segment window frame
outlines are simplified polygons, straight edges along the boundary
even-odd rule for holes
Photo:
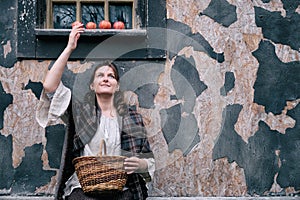
[[[65,3],[75,3],[76,5],[76,19],[77,21],[81,21],[82,13],[81,14],[82,8],[82,3],[103,3],[104,5],[104,18],[105,20],[109,20],[109,4],[112,3],[117,3],[115,4],[122,3],[132,3],[132,29],[136,29],[139,28],[137,23],[135,22],[137,21],[136,16],[135,9],[136,11],[137,0],[47,0],[46,13],[46,29],[53,29],[53,4],[56,3],[60,4],[60,3],[64,4]]]
[[[145,46],[145,48],[133,54],[123,56],[120,60],[125,60],[166,59],[166,51],[148,48],[151,41],[156,40],[161,45],[165,44],[165,34],[161,33],[159,36],[155,33],[148,32],[148,28],[153,27],[166,28],[166,0],[157,0],[150,3],[150,0],[136,0],[136,10],[135,12],[138,19],[139,29],[113,30],[115,29],[105,30],[98,29],[96,30],[87,31],[83,34],[77,49],[71,56],[70,59],[79,60],[84,60],[87,52],[93,47],[92,45],[98,44],[108,38],[117,35],[121,38],[121,44],[115,44],[117,49],[128,45],[128,39],[135,42],[135,45]],[[18,60],[27,59],[35,59],[39,60],[46,59],[56,59],[64,48],[68,40],[70,29],[45,29],[47,0],[36,0],[32,1],[18,1],[17,37],[17,43],[16,54]]]

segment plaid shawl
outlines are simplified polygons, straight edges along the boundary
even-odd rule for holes
[[[74,156],[67,156],[71,153],[70,146],[73,146],[73,155],[78,156],[80,151],[92,139],[96,132],[101,116],[101,110],[97,108],[95,103],[96,101],[94,95],[90,96],[88,95],[84,102],[78,102],[73,99],[72,102],[72,109],[69,109],[69,121],[73,121],[73,123],[69,123],[68,128],[69,132],[74,132],[66,134],[69,135],[65,141],[69,146],[66,150],[64,167],[62,170],[62,174],[66,169],[66,173],[62,175],[61,181],[67,180],[67,179],[74,169],[66,166]],[[119,118],[119,122],[121,135],[121,151],[122,155],[130,157],[131,156],[135,156],[141,158],[153,158],[153,154],[150,148],[150,146],[146,137],[146,132],[142,117],[135,109],[129,108],[127,114]],[[146,199],[148,195],[146,185],[144,180],[148,181],[151,180],[149,173],[135,173],[129,175],[126,185],[134,195],[134,199],[139,200]],[[63,187],[59,187],[58,196],[62,191]],[[70,139],[73,139],[73,144],[70,143]]]

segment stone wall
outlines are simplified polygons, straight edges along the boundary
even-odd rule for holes
[[[165,50],[167,55],[164,60],[123,61],[117,62],[121,72],[122,90],[126,91],[126,98],[129,104],[136,105],[138,110],[143,116],[149,134],[148,137],[156,159],[156,173],[150,189],[150,196],[231,196],[298,195],[300,190],[299,146],[300,140],[300,40],[298,32],[300,25],[300,2],[293,0],[208,0],[204,1],[190,0],[166,0],[167,13],[166,28],[150,27],[149,32],[163,32],[166,37],[166,46],[162,44],[154,44],[150,47]],[[0,52],[0,115],[0,194],[15,195],[52,195],[55,190],[65,129],[65,125],[60,120],[45,129],[40,127],[35,119],[35,111],[42,88],[42,82],[48,67],[53,64],[53,60],[17,59],[16,54],[17,49],[16,22],[20,16],[16,16],[17,1],[5,1],[1,5],[6,14],[0,18],[1,45]],[[64,83],[72,89],[80,76],[92,66],[90,62],[70,61],[64,77]]]

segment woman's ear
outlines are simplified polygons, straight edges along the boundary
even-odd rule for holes
[[[93,84],[90,84],[90,88],[93,92],[94,90]]]

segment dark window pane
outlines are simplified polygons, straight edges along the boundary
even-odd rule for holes
[[[58,29],[61,28],[71,28],[71,26],[72,22],[76,21],[76,5],[74,4],[54,4],[53,7],[53,27]]]
[[[85,23],[91,22],[91,21],[96,23],[98,25],[102,19],[103,21],[104,19],[104,4],[98,4],[92,3],[94,4],[82,4],[82,23],[87,24]]]
[[[123,21],[125,24],[125,28],[127,29],[131,29],[132,27],[132,3],[117,3],[115,4],[113,3],[109,5],[109,18],[112,24],[116,21]]]

